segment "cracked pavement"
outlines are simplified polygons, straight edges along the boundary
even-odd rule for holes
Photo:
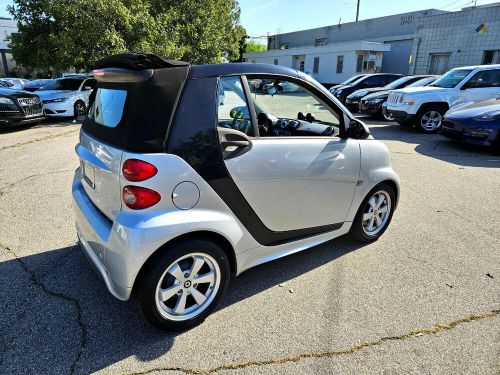
[[[79,165],[73,149],[78,139],[79,124],[56,123],[0,132],[0,302],[0,374],[173,374],[177,373],[224,374],[401,374],[492,374],[499,370],[500,326],[499,322],[500,238],[498,232],[500,221],[500,157],[484,150],[457,145],[438,135],[425,135],[394,125],[368,120],[374,137],[386,143],[393,153],[392,162],[402,181],[401,201],[390,228],[377,243],[361,246],[343,238],[248,271],[233,281],[220,308],[200,326],[186,332],[173,334],[158,331],[145,322],[135,302],[118,302],[107,292],[103,282],[91,271],[77,246],[70,197],[71,172]]]

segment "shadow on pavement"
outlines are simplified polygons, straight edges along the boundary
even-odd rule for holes
[[[490,148],[481,147],[462,143],[451,140],[439,134],[423,134],[418,132],[413,128],[409,128],[403,127],[397,124],[376,123],[376,126],[370,126],[370,131],[375,139],[383,141],[397,141],[414,144],[416,153],[461,166],[468,167],[500,168],[500,159],[498,156],[498,152]],[[395,154],[398,150],[390,150]]]
[[[39,123],[27,124],[18,125],[18,124],[0,125],[0,134],[6,134],[18,132],[29,129],[44,128],[61,128],[73,125],[75,125],[72,118],[46,118]],[[81,119],[79,119],[78,124],[81,124]]]
[[[67,373],[93,373],[133,355],[144,362],[153,360],[169,352],[173,346],[177,333],[159,331],[146,321],[135,301],[121,302],[112,297],[101,280],[92,270],[77,245],[0,263],[0,284],[12,286],[8,288],[0,288],[1,307],[0,326],[0,373],[34,373],[38,374]],[[217,311],[310,271],[361,247],[344,237],[311,249],[259,266],[244,273],[233,280],[225,297]]]

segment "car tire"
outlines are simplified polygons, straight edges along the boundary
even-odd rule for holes
[[[86,106],[84,102],[80,100],[79,100],[75,102],[74,107],[74,118],[76,119],[81,116],[85,116],[87,113],[87,111]]]
[[[425,133],[435,133],[441,130],[442,123],[444,114],[446,111],[441,107],[433,105],[429,105],[427,106],[423,106],[417,113],[415,125],[418,131]]]
[[[201,238],[188,240],[174,244],[168,247],[148,263],[139,281],[138,292],[138,297],[141,308],[148,321],[155,326],[163,330],[176,331],[188,329],[202,323],[205,319],[214,309],[227,289],[231,275],[229,262],[226,254],[222,248],[212,241]],[[200,275],[204,277],[203,282],[196,283],[197,278],[201,280]],[[212,278],[206,277],[212,273]]]
[[[384,113],[383,108],[382,110],[382,106],[377,113],[377,115],[380,120],[389,121],[393,121],[395,120],[393,116],[389,114]]]
[[[367,195],[360,206],[350,229],[349,233],[352,238],[361,242],[372,242],[377,240],[385,231],[391,222],[396,203],[396,193],[390,185],[386,183],[381,183],[373,188]],[[380,224],[375,220],[375,216],[379,216]],[[378,200],[381,197],[385,198],[379,203]],[[387,211],[381,212],[384,208],[387,207]],[[370,220],[373,225],[370,230]],[[378,208],[374,207],[378,204]]]

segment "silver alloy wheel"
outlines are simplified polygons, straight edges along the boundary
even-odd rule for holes
[[[426,130],[427,131],[433,131],[440,128],[441,126],[442,120],[442,116],[438,111],[432,110],[424,113],[421,118],[420,122],[422,129]]]
[[[167,267],[167,268],[160,278],[155,291],[155,301],[159,312],[164,318],[175,321],[183,321],[191,319],[202,313],[212,302],[217,294],[220,285],[221,273],[218,263],[210,255],[202,253],[191,253],[180,258]]]
[[[385,120],[390,121],[394,121],[394,116],[387,112],[382,112],[382,114]]]
[[[386,225],[390,216],[391,210],[391,200],[390,196],[386,191],[380,190],[373,194],[367,203],[364,211],[362,221],[363,230],[368,236],[373,236],[379,233]]]

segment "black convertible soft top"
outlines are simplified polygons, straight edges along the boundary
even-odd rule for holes
[[[82,129],[89,135],[119,148],[134,152],[163,152],[165,148],[166,136],[176,105],[190,69],[190,63],[175,61],[167,61],[150,54],[124,53],[103,58],[96,63],[94,73],[97,80],[97,90],[104,89],[126,91],[126,97],[121,118],[118,124],[112,127],[96,122],[95,104],[96,90],[92,93],[90,100],[90,112],[83,122]],[[99,111],[103,111],[107,108],[102,107]]]

